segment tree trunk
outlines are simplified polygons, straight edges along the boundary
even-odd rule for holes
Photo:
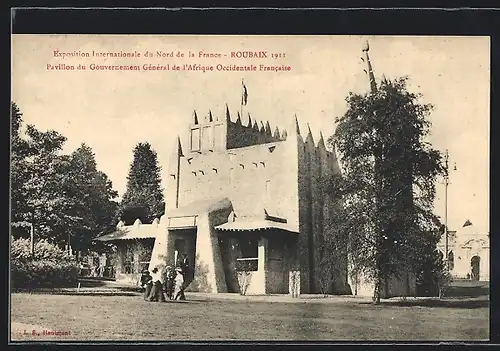
[[[380,292],[382,281],[383,280],[379,277],[377,277],[375,281],[375,286],[373,299],[373,303],[375,304],[379,304],[380,302]]]

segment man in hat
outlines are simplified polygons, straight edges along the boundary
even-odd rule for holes
[[[177,267],[176,270],[175,284],[174,297],[175,300],[185,300],[184,289],[184,279],[182,269],[181,267]]]
[[[181,269],[182,267],[182,272],[184,276],[185,280],[188,277],[189,267],[190,269],[189,264],[188,257],[186,253],[183,254]]]

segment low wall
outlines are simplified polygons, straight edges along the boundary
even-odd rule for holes
[[[404,296],[416,296],[416,276],[412,274],[408,274],[400,278],[393,277],[389,278],[387,283],[388,291],[383,291],[382,297],[386,298]]]
[[[382,285],[381,297],[386,298],[404,296],[416,296],[416,277],[411,273],[407,281],[407,277],[398,278],[394,277],[389,278],[387,282],[387,291],[385,291],[385,284]],[[350,284],[353,296],[354,295],[366,297],[373,297],[374,293],[375,283],[369,280],[364,277],[360,277],[356,283],[353,279],[350,280]]]
[[[280,271],[267,271],[266,274],[266,293],[273,294],[287,294],[289,291],[289,276],[288,272]]]
[[[261,271],[254,271],[250,272],[237,272],[238,277],[238,281],[240,286],[240,290],[246,295],[261,295],[266,294],[266,276],[265,272]]]

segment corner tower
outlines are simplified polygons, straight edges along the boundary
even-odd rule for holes
[[[228,109],[226,105],[226,119],[222,119],[217,116],[213,116],[210,110],[201,123],[196,111],[194,111],[192,121],[189,127],[189,152],[202,153],[213,152],[226,150],[227,123],[228,113]]]

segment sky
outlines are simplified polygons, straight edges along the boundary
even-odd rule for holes
[[[213,115],[223,117],[226,103],[234,121],[240,108],[242,78],[248,90],[248,104],[244,108],[244,124],[248,112],[254,120],[270,122],[272,128],[289,129],[296,114],[304,138],[309,126],[314,138],[318,142],[320,130],[327,139],[335,130],[334,118],[343,115],[347,107],[345,99],[349,92],[366,93],[369,87],[361,50],[366,40],[370,43],[370,57],[377,82],[384,74],[389,80],[408,75],[410,91],[423,94],[422,102],[434,105],[430,120],[432,126],[429,140],[435,148],[443,152],[449,149],[451,170],[448,191],[448,222],[451,230],[459,228],[468,219],[481,230],[489,232],[490,41],[488,37],[417,37],[349,36],[179,36],[29,35],[12,35],[12,98],[21,110],[25,123],[32,124],[41,130],[56,130],[68,138],[64,152],[69,153],[84,143],[93,149],[99,169],[107,174],[120,196],[124,192],[133,149],[138,142],[149,142],[157,153],[164,173],[168,168],[168,160],[178,134],[187,148],[186,132],[195,109],[201,119],[211,110]],[[170,65],[197,64],[214,67],[214,71],[126,71],[90,70],[90,64],[105,65]],[[437,188],[435,213],[441,217],[445,213],[444,194],[445,186],[440,178]],[[93,52],[140,52],[142,57],[113,58],[92,57]],[[257,72],[217,71],[218,65],[257,65]],[[267,52],[268,57],[242,59],[231,57],[231,51]],[[260,65],[292,67],[289,71],[259,71]],[[61,53],[89,53],[91,57],[56,57],[54,51]],[[73,65],[75,70],[49,70],[58,64]],[[220,58],[199,58],[200,53],[222,54]],[[174,57],[156,57],[158,51],[174,53]],[[87,70],[77,70],[79,64],[87,66]],[[146,50],[154,57],[144,57]],[[183,53],[185,57],[176,57],[177,52]],[[190,59],[189,51],[196,56]]]

